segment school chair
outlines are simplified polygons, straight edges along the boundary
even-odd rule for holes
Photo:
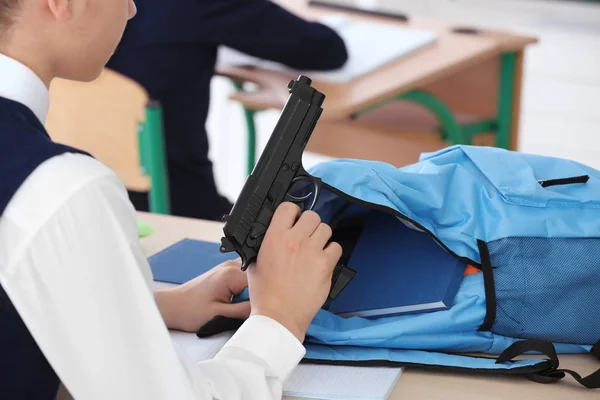
[[[150,99],[146,91],[135,81],[106,68],[98,79],[90,83],[81,83],[58,79],[53,82],[50,89],[50,107],[46,128],[54,141],[86,151],[113,170],[128,189],[135,191],[148,192],[150,213],[170,214],[166,160],[161,109],[160,105]]]

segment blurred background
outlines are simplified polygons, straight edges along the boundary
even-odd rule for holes
[[[417,161],[419,153],[437,150],[455,142],[447,126],[458,123],[468,138],[464,143],[492,145],[530,153],[568,158],[600,169],[600,1],[536,0],[326,0],[327,8],[305,0],[273,0],[278,5],[307,20],[322,22],[342,37],[350,49],[350,66],[329,75],[307,71],[318,89],[326,93],[325,111],[303,157],[304,168],[335,157],[379,159],[400,166]],[[158,11],[150,0],[138,0],[138,11],[107,71],[114,69],[140,82],[133,85],[108,71],[93,84],[53,83],[48,130],[55,139],[87,150],[114,169],[132,192],[150,193],[150,211],[186,216],[208,219],[220,218],[240,192],[254,161],[259,157],[277,121],[287,96],[287,83],[303,71],[274,67],[271,61],[255,58],[268,54],[272,58],[322,68],[340,58],[340,42],[321,26],[291,19],[262,1],[230,7],[236,1],[198,0],[200,20],[189,18],[191,25],[179,30],[180,20]],[[194,32],[193,46],[182,45],[181,32]],[[384,100],[393,100],[393,104],[353,117]],[[346,80],[339,81],[352,67],[365,70]],[[145,212],[144,199],[137,201],[133,193],[135,207]],[[168,6],[185,14],[184,2]],[[250,54],[230,52],[224,43]],[[450,112],[445,124],[438,118]],[[164,137],[172,146],[165,151]],[[205,156],[207,136],[209,166]],[[388,14],[374,18],[372,12]]]
[[[600,2],[552,0],[335,0],[331,2],[371,9],[375,7],[416,16],[433,17],[463,25],[500,29],[537,37],[540,41],[526,49],[524,65],[519,142],[519,151],[569,158],[600,169]],[[233,90],[228,78],[216,77],[212,81],[211,107],[207,127],[211,143],[211,156],[215,163],[215,172],[219,186],[228,197],[235,199],[245,180],[245,126],[243,112],[238,103],[228,100],[228,96]],[[280,112],[271,110],[257,115],[258,147],[262,149],[278,118]],[[316,163],[330,158],[307,152],[304,161],[307,168]]]

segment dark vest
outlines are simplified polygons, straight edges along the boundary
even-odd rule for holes
[[[55,400],[59,386],[59,380],[25,325],[0,284],[0,399],[37,400]],[[75,149],[52,142],[45,129],[31,110],[21,104],[0,97],[0,218],[14,194],[32,172],[43,162],[55,156],[68,152],[82,152]]]

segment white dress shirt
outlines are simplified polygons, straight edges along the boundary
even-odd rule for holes
[[[19,189],[0,218],[0,282],[41,349],[64,384],[76,400],[256,399],[281,398],[283,383],[305,354],[305,348],[289,331],[275,321],[261,316],[250,317],[213,360],[194,363],[172,342],[153,297],[151,271],[142,251],[137,233],[136,216],[125,189],[113,172],[96,160],[82,155],[65,154],[50,159],[37,168]],[[48,110],[48,91],[37,76],[21,63],[0,54],[0,96],[20,102],[29,107],[44,124]]]

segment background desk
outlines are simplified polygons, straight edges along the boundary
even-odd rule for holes
[[[454,399],[467,400],[535,399],[544,400],[600,400],[600,391],[581,388],[578,384],[569,378],[558,384],[544,385],[535,383],[523,378],[506,378],[475,376],[460,374],[429,372],[409,368],[404,371],[392,395],[390,400],[408,400],[417,399],[440,400]],[[140,217],[156,229],[154,234],[142,240],[142,246],[147,257],[184,238],[190,238],[218,242],[222,235],[222,223],[210,222],[183,218],[139,213]],[[561,355],[561,367],[575,370],[583,374],[589,374],[598,368],[597,362],[591,356],[581,355]]]
[[[348,14],[353,19],[436,31],[440,36],[437,42],[349,83],[339,84],[315,81],[313,85],[327,95],[322,121],[331,121],[352,126],[357,119],[363,123],[356,128],[364,132],[361,139],[354,138],[346,144],[346,150],[332,151],[332,143],[343,137],[343,132],[336,136],[330,136],[331,129],[319,126],[308,146],[308,151],[338,157],[369,158],[361,154],[375,154],[380,148],[370,143],[368,137],[371,130],[394,130],[399,142],[393,146],[397,153],[404,153],[402,158],[391,163],[398,165],[416,161],[418,154],[402,148],[402,143],[409,139],[419,149],[420,139],[409,137],[413,134],[430,134],[443,130],[443,139],[434,135],[437,149],[452,144],[468,144],[477,134],[496,133],[482,143],[513,149],[518,148],[519,116],[524,49],[529,44],[537,42],[535,38],[494,31],[486,31],[476,34],[453,33],[455,26],[446,22],[411,16],[408,23],[377,17]],[[281,109],[287,98],[287,84],[294,74],[229,66],[218,66],[217,73],[239,82],[253,82],[259,85],[258,91],[237,93],[230,97],[241,103],[247,111],[249,132],[253,134],[252,113],[257,110]],[[308,7],[304,0],[277,0],[281,5],[312,21],[340,11],[317,7]],[[402,112],[402,103],[417,103],[430,111],[428,115]],[[415,126],[422,129],[418,132],[414,130]]]

